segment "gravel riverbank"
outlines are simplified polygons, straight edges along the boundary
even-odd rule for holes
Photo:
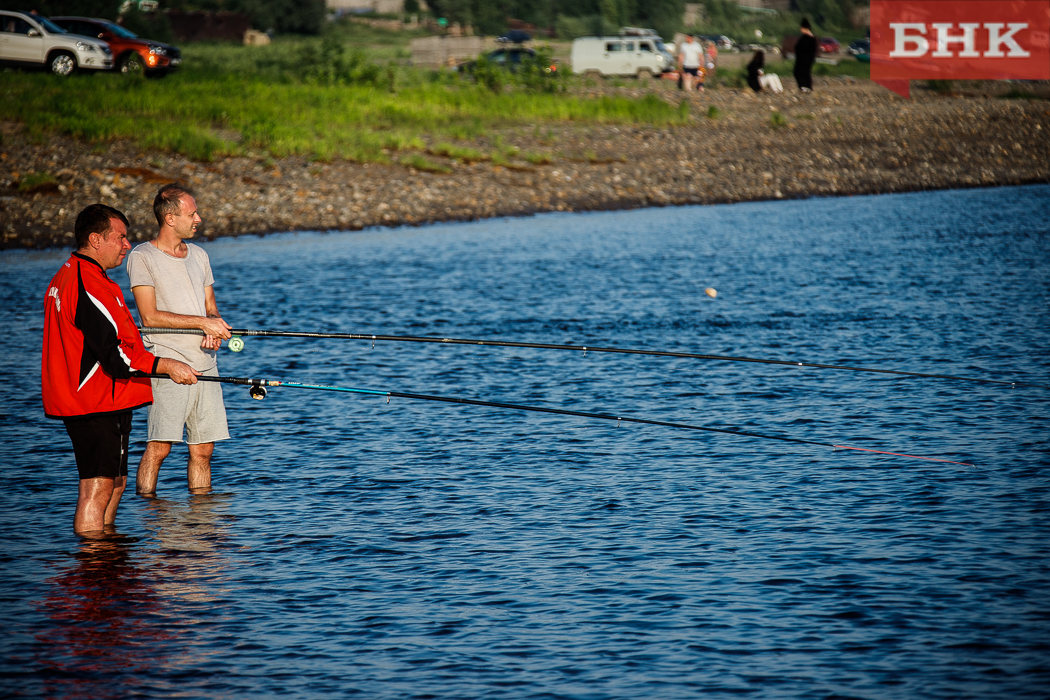
[[[812,94],[755,95],[746,90],[724,88],[686,96],[666,81],[622,87],[602,85],[590,91],[640,95],[649,90],[670,101],[690,100],[692,117],[688,125],[670,128],[567,124],[503,128],[487,135],[532,154],[549,154],[550,163],[463,163],[431,155],[427,158],[450,168],[450,173],[422,172],[396,165],[231,158],[205,164],[166,154],[144,153],[131,144],[117,142],[99,148],[60,136],[41,143],[30,141],[20,124],[0,123],[0,248],[70,247],[75,213],[98,200],[129,213],[133,240],[147,240],[156,231],[150,205],[159,184],[179,179],[195,190],[207,238],[280,231],[349,229],[565,211],[877,193],[1050,182],[1050,85],[1023,86],[1043,99],[997,99],[1010,85],[991,84],[944,95],[916,88],[907,101],[870,82],[836,78],[819,80]],[[30,191],[19,187],[28,174],[45,172],[58,181]],[[489,144],[483,139],[470,145],[484,151]]]

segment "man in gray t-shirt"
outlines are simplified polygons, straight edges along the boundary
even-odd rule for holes
[[[185,241],[194,236],[201,221],[194,198],[186,189],[170,183],[160,190],[154,202],[154,211],[160,227],[157,238],[139,245],[128,255],[127,270],[141,321],[145,327],[198,329],[205,333],[203,341],[196,335],[162,334],[142,335],[147,348],[159,357],[181,360],[205,375],[217,376],[216,352],[224,339],[231,338],[230,328],[218,313],[209,258],[203,248]],[[166,379],[152,379],[154,401],[148,412],[148,445],[139,465],[136,480],[136,493],[148,495],[155,493],[160,466],[170,452],[172,443],[183,441],[184,430],[189,452],[187,471],[188,486],[192,491],[211,489],[211,460],[215,441],[229,438],[221,387],[217,382],[203,382],[185,387]]]

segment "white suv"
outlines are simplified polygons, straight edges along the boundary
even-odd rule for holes
[[[110,70],[113,66],[112,53],[108,44],[100,40],[68,33],[47,19],[35,14],[0,10],[0,64],[7,66],[47,67],[54,75],[67,76],[80,69]]]

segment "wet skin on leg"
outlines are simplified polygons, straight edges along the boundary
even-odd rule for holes
[[[77,505],[74,520],[74,531],[79,534],[102,532],[106,525],[113,525],[119,501],[126,486],[126,477],[96,477],[96,478],[80,480]]]
[[[189,444],[189,459],[187,465],[187,481],[189,490],[194,493],[211,490],[211,472],[210,463],[214,448],[214,443]]]
[[[140,461],[136,476],[136,493],[143,495],[155,494],[160,466],[171,451],[171,443],[149,441]]]

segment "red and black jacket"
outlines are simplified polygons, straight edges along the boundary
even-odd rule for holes
[[[89,257],[74,252],[51,280],[45,301],[45,321],[42,358],[42,395],[45,414],[53,419],[121,412],[152,404],[152,391],[149,378],[131,377],[132,370],[154,373],[158,360],[145,349],[133,318],[126,306],[120,286],[110,279],[101,265]]]

